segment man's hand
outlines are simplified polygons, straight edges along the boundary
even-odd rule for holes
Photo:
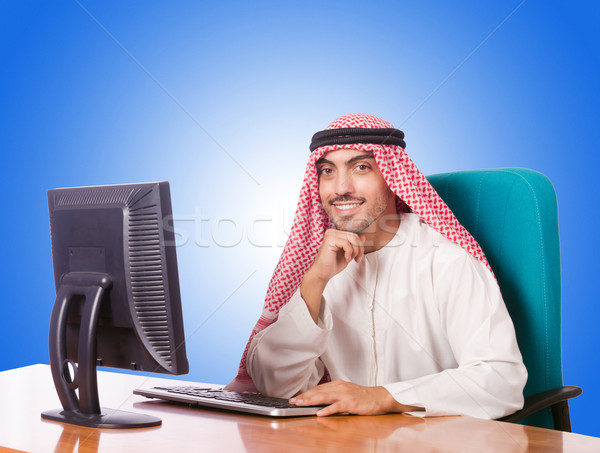
[[[306,304],[313,319],[316,323],[319,315],[321,300],[323,292],[328,282],[331,278],[345,269],[350,261],[354,260],[359,263],[364,255],[364,246],[365,236],[349,232],[332,229],[330,229],[325,232],[322,244],[312,265],[306,273],[303,278],[300,289],[301,295]]]
[[[324,281],[328,281],[334,276],[344,270],[352,259],[359,263],[363,257],[365,236],[356,234],[351,232],[330,229],[325,231],[323,241],[318,253],[313,264],[309,270],[314,277]]]
[[[330,405],[318,411],[316,416],[325,416],[343,412],[360,415],[378,415],[393,412],[404,412],[423,409],[416,407],[403,405],[397,402],[384,387],[367,387],[340,380],[319,385],[297,396],[290,399],[290,403],[301,406],[324,404]]]

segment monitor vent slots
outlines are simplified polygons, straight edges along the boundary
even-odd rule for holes
[[[81,206],[83,207],[88,206],[114,204],[117,205],[127,205],[136,191],[130,188],[116,188],[103,189],[91,188],[90,190],[79,192],[73,192],[67,191],[59,193],[55,198],[55,206]]]
[[[169,369],[172,365],[172,349],[169,340],[168,314],[166,310],[166,291],[163,272],[161,265],[161,251],[159,231],[159,219],[155,205],[134,209],[130,209],[128,225],[128,251],[130,259],[130,272],[133,298],[137,317],[145,338],[159,357],[161,362]]]

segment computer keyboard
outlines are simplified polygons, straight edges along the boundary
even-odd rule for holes
[[[312,406],[295,406],[286,399],[266,396],[258,393],[243,393],[206,387],[186,386],[159,386],[149,389],[137,389],[133,393],[151,398],[158,398],[171,401],[182,402],[200,406],[217,408],[277,417],[283,417],[313,415],[324,405]]]
[[[287,399],[266,396],[261,394],[251,393],[242,393],[229,391],[221,389],[217,389],[193,387],[155,387],[167,391],[174,393],[214,399],[223,401],[238,402],[263,406],[281,408],[298,407],[289,403]]]

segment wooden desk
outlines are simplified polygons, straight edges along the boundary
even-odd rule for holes
[[[137,387],[157,385],[169,380],[105,372],[98,373],[101,406],[110,408],[150,414],[163,418],[162,427],[130,430],[100,430],[44,421],[39,417],[42,411],[60,406],[47,365],[35,365],[0,373],[0,451],[21,450],[31,452],[97,452],[181,452],[193,450],[205,452],[226,452],[249,451],[293,453],[299,451],[322,452],[359,452],[400,451],[431,452],[578,452],[600,452],[600,439],[591,437],[500,422],[482,420],[466,417],[441,417],[424,419],[396,414],[380,416],[337,416],[322,418],[312,417],[277,419],[239,414],[222,411],[191,408],[155,401],[132,395],[132,390]]]

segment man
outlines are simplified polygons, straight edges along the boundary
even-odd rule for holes
[[[517,346],[514,329],[495,279],[480,246],[461,225],[405,153],[404,135],[390,124],[372,115],[352,114],[341,117],[313,137],[312,150],[291,235],[271,281],[264,309],[243,356],[239,374],[228,388],[235,390],[256,390],[269,395],[290,398],[295,405],[327,404],[317,415],[329,415],[334,413],[373,414],[405,412],[420,416],[462,414],[483,418],[497,418],[521,409],[527,373]]]

